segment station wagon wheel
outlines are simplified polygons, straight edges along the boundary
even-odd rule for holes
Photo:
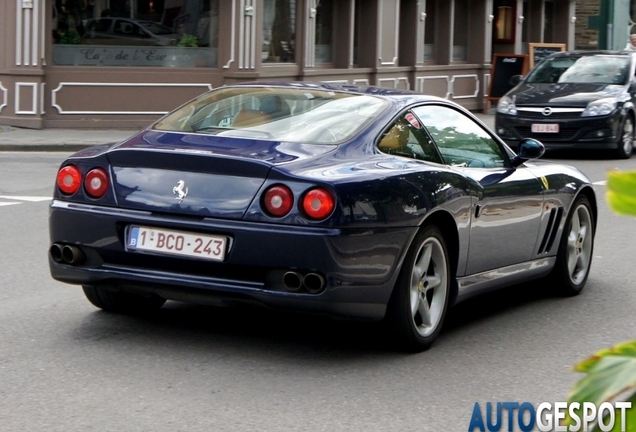
[[[616,151],[617,157],[623,159],[627,159],[631,157],[633,151],[634,139],[634,123],[633,119],[629,116],[627,116],[624,123],[621,136],[621,139],[619,143],[619,146]]]
[[[413,352],[422,351],[430,347],[440,332],[448,307],[451,286],[450,263],[443,235],[436,226],[428,226],[420,231],[416,237],[405,259],[395,288],[393,297],[389,306],[388,317],[396,337],[402,348]]]
[[[591,265],[593,251],[594,233],[595,228],[590,203],[586,197],[582,196],[575,201],[568,217],[560,243],[555,266],[552,272],[551,277],[557,288],[558,293],[567,296],[579,295],[587,280]]]
[[[149,313],[162,307],[166,300],[156,295],[151,295],[145,296],[138,294],[116,291],[94,286],[82,286],[84,293],[88,300],[95,306],[109,312],[129,314],[140,314]]]

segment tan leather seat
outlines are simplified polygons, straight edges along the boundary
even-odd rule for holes
[[[258,125],[265,123],[271,120],[270,116],[261,112],[257,110],[240,110],[235,116],[232,123],[232,127],[246,127]]]
[[[404,123],[399,120],[384,136],[381,140],[378,146],[381,151],[385,151],[391,153],[395,152],[393,150],[398,150],[406,148],[408,142],[409,136],[408,126]]]

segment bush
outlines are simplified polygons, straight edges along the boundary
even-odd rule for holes
[[[83,42],[83,38],[76,30],[71,29],[64,31],[60,36],[59,43],[62,44],[82,44]]]
[[[177,45],[180,47],[198,47],[198,39],[196,36],[187,34],[183,34],[180,39]]]

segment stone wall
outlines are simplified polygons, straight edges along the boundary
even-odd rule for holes
[[[588,17],[592,16],[596,16],[600,14],[601,0],[576,0],[576,17],[577,19],[575,25],[575,50],[592,50],[598,48],[599,33],[599,29],[592,29],[588,28]]]

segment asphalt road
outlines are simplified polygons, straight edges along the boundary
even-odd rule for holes
[[[378,324],[341,321],[243,307],[226,309],[169,303],[156,316],[146,319],[103,313],[87,303],[80,288],[51,280],[46,260],[48,244],[47,206],[58,164],[65,155],[58,153],[0,153],[0,431],[467,431],[474,403],[509,401],[538,403],[562,401],[580,375],[570,370],[576,362],[602,348],[636,336],[636,268],[636,219],[614,215],[604,203],[605,185],[595,186],[600,202],[599,224],[591,274],[585,291],[576,298],[564,299],[551,296],[540,283],[529,283],[470,300],[452,309],[443,333],[431,350],[414,356],[393,352]],[[603,182],[609,169],[636,169],[636,161],[596,160],[587,155],[575,160],[551,153],[548,157],[577,166],[595,182]]]

